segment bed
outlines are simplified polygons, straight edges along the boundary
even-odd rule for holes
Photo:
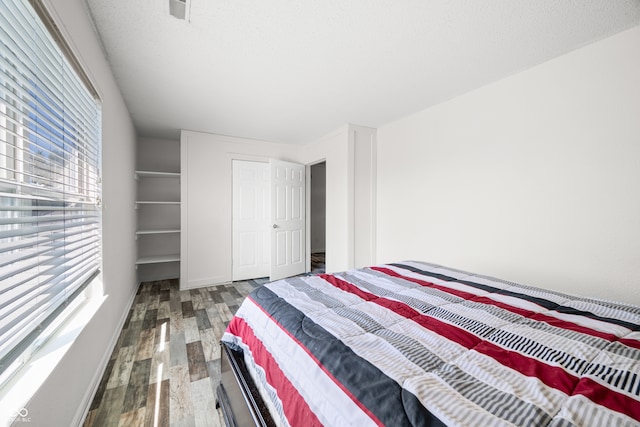
[[[222,337],[222,382],[217,392],[228,425],[355,426],[471,426],[640,426],[640,307],[568,295],[421,262],[402,262],[332,274],[298,277],[268,283],[252,292],[239,308]]]

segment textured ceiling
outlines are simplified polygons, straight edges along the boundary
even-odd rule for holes
[[[185,129],[289,143],[306,143],[349,122],[374,128],[636,25],[640,24],[640,0],[241,0],[191,0],[190,22],[169,16],[169,0],[88,0],[88,5],[117,80],[140,136],[177,139],[180,129]]]

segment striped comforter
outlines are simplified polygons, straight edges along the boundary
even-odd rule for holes
[[[476,425],[483,426],[640,426],[640,307],[571,296],[419,262],[405,262],[350,271],[338,274],[291,278],[266,284],[249,295],[229,324],[222,341],[244,352],[245,362],[277,424],[297,426],[360,426],[377,425],[400,426]]]

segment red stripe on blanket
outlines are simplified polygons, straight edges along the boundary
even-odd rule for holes
[[[275,319],[258,303],[249,296],[246,298],[251,301],[253,305],[265,314],[270,320],[272,322],[280,328],[280,330],[296,343],[317,365],[324,373],[328,377],[344,392],[346,396],[356,404],[376,425],[381,426],[385,425],[361,402],[338,380],[334,376],[316,357],[309,349],[294,336]],[[231,327],[231,322],[228,328],[229,333],[242,337],[242,335],[235,333]],[[247,327],[251,328],[248,324]]]
[[[574,389],[579,379],[560,367],[553,366],[519,353],[505,349],[487,341],[483,341],[473,334],[458,327],[420,313],[402,302],[386,299],[367,292],[350,283],[331,275],[322,275],[322,279],[347,292],[353,293],[364,294],[366,300],[384,307],[393,311],[397,314],[413,321],[445,338],[490,357],[503,365],[511,368],[526,376],[538,378],[547,385],[570,395]]]
[[[560,367],[549,365],[539,360],[511,350],[508,350],[488,341],[483,341],[472,350],[492,358],[502,365],[510,368],[526,376],[537,378],[548,386],[556,389],[570,396],[579,380],[579,378],[572,375]]]
[[[486,296],[479,296],[468,292],[462,291],[445,286],[403,275],[390,269],[381,267],[371,267],[371,269],[381,272],[390,276],[413,282],[422,286],[437,289],[452,295],[468,300],[488,305],[492,305],[533,320],[540,321],[555,327],[585,334],[603,339],[609,341],[614,341],[618,338],[613,334],[600,331],[580,325],[551,316],[517,307],[498,301],[492,299]],[[640,348],[640,344],[636,343],[636,348]]]
[[[623,413],[640,422],[640,404],[637,400],[611,389],[589,378],[582,378],[575,389],[574,394],[581,394],[597,404],[601,405],[618,412]]]
[[[531,317],[532,320],[541,321],[558,328],[569,330],[603,339],[610,342],[617,340],[617,336],[611,333],[595,330],[591,328],[573,323],[540,313],[537,313]]]
[[[623,338],[619,340],[619,342],[625,345],[633,348],[640,349],[640,341],[635,339],[633,339]]]
[[[295,426],[299,425],[310,426],[321,426],[322,424],[310,408],[304,399],[282,371],[278,364],[270,353],[264,346],[261,340],[256,337],[251,327],[241,317],[233,317],[228,327],[228,331],[237,336],[242,337],[242,341],[251,349],[252,355],[255,362],[264,369],[267,381],[276,391],[282,403],[284,414],[291,425]]]

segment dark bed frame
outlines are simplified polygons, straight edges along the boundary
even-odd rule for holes
[[[228,427],[243,427],[247,426],[266,427],[276,426],[244,363],[242,352],[231,349],[225,343],[221,343],[221,382],[217,389],[217,408],[221,408],[225,422]]]

